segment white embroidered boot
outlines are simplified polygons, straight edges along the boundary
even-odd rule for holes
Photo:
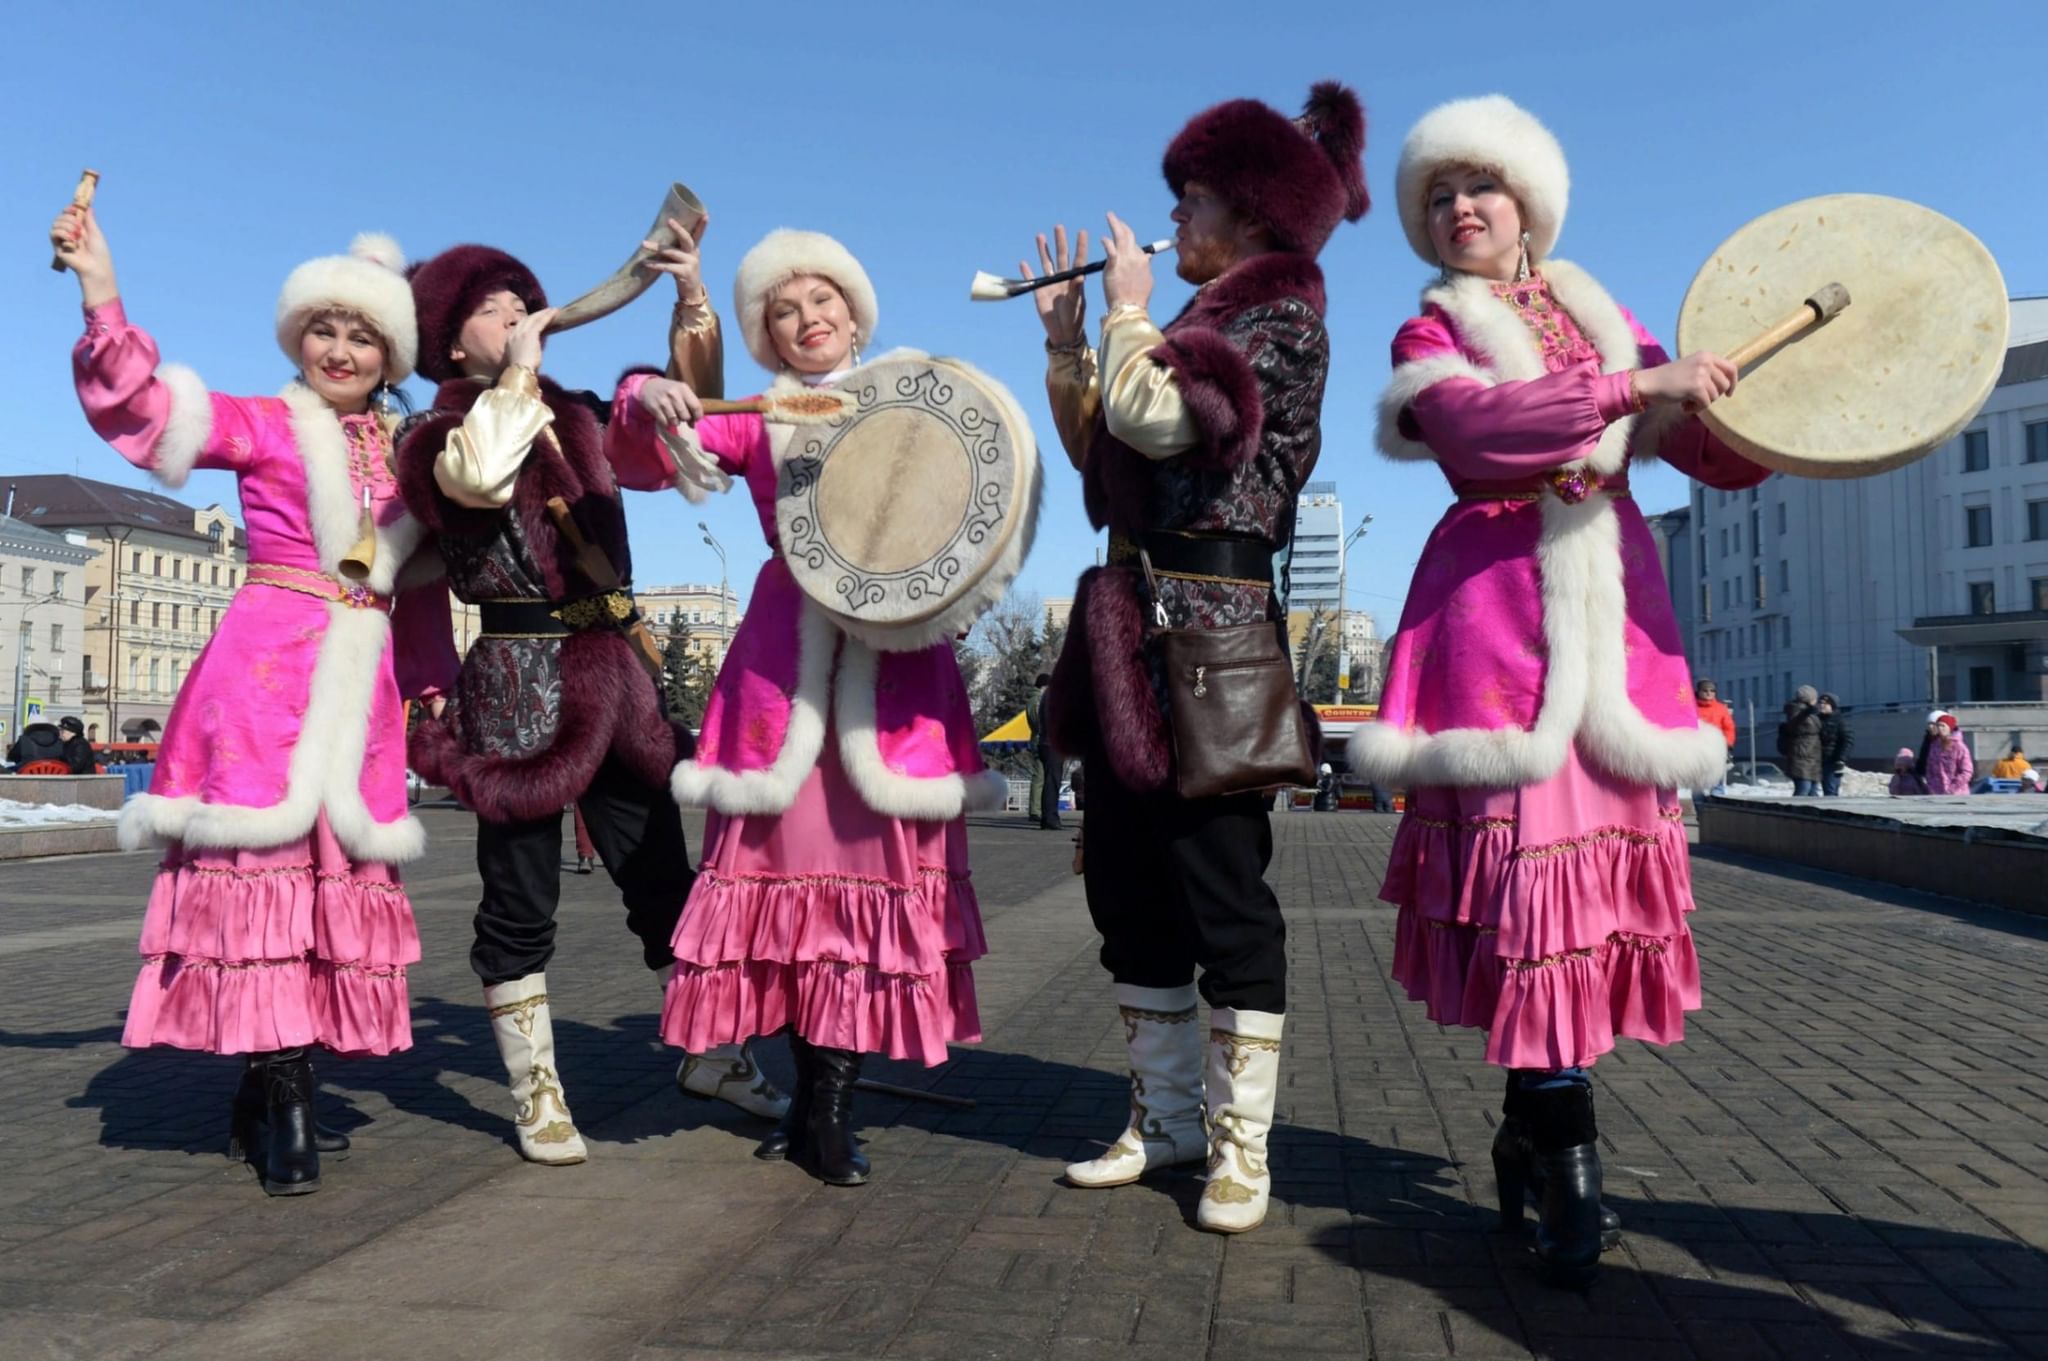
[[[519,1151],[527,1160],[548,1165],[582,1164],[588,1152],[574,1125],[560,1085],[544,973],[537,973],[484,989],[492,1030],[509,1076]]]
[[[790,1098],[776,1087],[756,1063],[749,1044],[731,1044],[684,1057],[675,1077],[680,1092],[696,1098],[723,1100],[748,1113],[765,1119],[780,1120],[789,1112]]]
[[[1209,1149],[1207,1183],[1197,1209],[1198,1226],[1215,1232],[1238,1233],[1257,1228],[1266,1215],[1271,1183],[1268,1168],[1268,1141],[1274,1115],[1284,1014],[1221,1008],[1212,1008],[1206,1079]]]
[[[1115,991],[1127,1038],[1131,1079],[1131,1116],[1126,1130],[1101,1157],[1068,1165],[1064,1176],[1071,1185],[1094,1188],[1125,1185],[1154,1169],[1201,1161],[1207,1152],[1202,1123],[1202,1037],[1197,1021],[1198,994],[1193,984],[1168,990],[1118,984]]]

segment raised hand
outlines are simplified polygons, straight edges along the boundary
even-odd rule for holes
[[[657,377],[648,379],[639,390],[638,401],[654,419],[660,429],[670,430],[682,424],[694,425],[704,415],[701,402],[696,393],[684,382]]]
[[[524,317],[514,326],[507,340],[504,363],[508,366],[523,367],[538,373],[543,355],[543,336],[546,328],[560,309],[547,308]]]
[[[77,275],[86,306],[96,306],[112,300],[117,294],[114,269],[108,244],[98,225],[92,208],[69,205],[57,217],[50,228],[50,239],[58,260]]]
[[[707,234],[710,218],[707,212],[701,220],[695,236],[676,218],[666,218],[667,225],[677,238],[675,244],[660,250],[646,262],[646,268],[668,274],[675,280],[678,300],[690,304],[702,303],[706,297],[706,291],[702,283],[700,247],[703,236]],[[643,248],[654,249],[654,241],[642,241]]]
[[[1675,361],[1635,373],[1636,391],[1645,404],[1680,403],[1687,411],[1697,411],[1734,392],[1739,374],[1735,365],[1719,355],[1708,351],[1700,351]]]
[[[1084,280],[1079,278],[1037,289],[1032,295],[1050,344],[1067,345],[1080,341],[1085,333],[1086,301]],[[1086,230],[1081,231],[1071,249],[1065,226],[1061,224],[1055,226],[1052,242],[1042,232],[1036,237],[1036,245],[1041,267],[1048,274],[1087,264],[1089,251],[1089,236]],[[1037,278],[1027,261],[1019,261],[1020,277],[1028,280]]]

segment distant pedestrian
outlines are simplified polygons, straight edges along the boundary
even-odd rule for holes
[[[1695,685],[1696,707],[1700,725],[1719,729],[1728,748],[1728,757],[1732,760],[1736,744],[1736,728],[1732,712],[1726,704],[1718,699],[1716,683],[1710,679],[1699,679]],[[1715,795],[1726,794],[1725,763],[1722,776],[1709,792]]]
[[[1917,754],[1911,747],[1902,747],[1895,756],[1894,769],[1889,786],[1889,796],[1898,797],[1924,795],[1928,793],[1926,783],[1917,770]]]
[[[1795,797],[1819,796],[1822,765],[1821,719],[1818,710],[1818,693],[1812,686],[1801,686],[1784,706],[1785,717],[1778,729],[1777,749],[1785,764],[1786,772],[1793,782]]]
[[[1033,778],[1034,795],[1031,810],[1043,830],[1061,829],[1059,798],[1064,762],[1053,748],[1045,718],[1046,693],[1051,679],[1049,673],[1040,672],[1035,680],[1036,693],[1031,703],[1029,718],[1036,767]]]
[[[2031,763],[2023,749],[2023,744],[2015,740],[2005,757],[1994,763],[1990,773],[1993,779],[2021,779],[2026,771],[2031,768]]]
[[[1960,795],[1969,793],[1975,764],[1967,743],[1959,736],[1957,719],[1950,712],[1937,710],[1930,713],[1916,762],[1915,773],[1924,783],[1928,793]]]
[[[1837,697],[1829,692],[1819,695],[1818,711],[1821,723],[1822,793],[1828,797],[1838,797],[1848,756],[1853,746],[1853,731],[1840,712]]]

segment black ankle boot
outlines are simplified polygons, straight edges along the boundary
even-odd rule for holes
[[[265,1191],[272,1196],[304,1194],[317,1190],[320,1176],[319,1151],[315,1145],[312,1112],[312,1079],[310,1063],[301,1049],[265,1055],[263,1082],[266,1098],[267,1138],[262,1172]]]
[[[226,1154],[233,1161],[256,1161],[263,1156],[266,1134],[266,1102],[261,1055],[250,1055],[246,1064],[231,1107],[231,1129]],[[348,1135],[319,1124],[316,1119],[314,1126],[314,1146],[321,1154],[340,1154],[352,1147]]]
[[[858,1148],[850,1116],[854,1084],[860,1073],[863,1056],[855,1051],[811,1046],[813,1069],[812,1104],[808,1119],[808,1158],[820,1178],[831,1185],[854,1186],[866,1183],[871,1167]]]
[[[757,1146],[753,1156],[760,1160],[775,1161],[803,1159],[806,1150],[816,1068],[810,1046],[792,1029],[789,1033],[790,1047],[795,1064],[796,1076],[788,1110],[771,1131]]]
[[[1601,1211],[1602,1172],[1590,1086],[1574,1084],[1518,1094],[1532,1149],[1529,1168],[1541,1178],[1540,1214],[1536,1237],[1536,1251],[1543,1281],[1557,1287],[1584,1290],[1595,1278],[1602,1248]]]
[[[1543,1189],[1543,1170],[1538,1161],[1525,1119],[1515,1077],[1509,1074],[1507,1093],[1502,1106],[1503,1118],[1496,1132],[1491,1151],[1496,1177],[1501,1219],[1500,1227],[1504,1232],[1517,1233],[1523,1229],[1525,1209],[1532,1204],[1540,1211]],[[1619,1246],[1623,1226],[1619,1214],[1602,1202],[1599,1219],[1602,1251],[1611,1251]]]

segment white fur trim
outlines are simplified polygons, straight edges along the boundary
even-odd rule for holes
[[[1387,457],[1400,461],[1433,461],[1436,455],[1425,443],[1410,439],[1400,431],[1399,416],[1420,394],[1439,382],[1455,379],[1471,379],[1491,388],[1496,382],[1493,376],[1460,355],[1443,354],[1398,365],[1379,399],[1375,434],[1378,447]]]
[[[871,345],[878,326],[878,302],[869,276],[851,252],[835,239],[822,233],[782,228],[769,233],[743,256],[735,278],[733,313],[749,353],[772,374],[784,366],[767,331],[764,306],[769,293],[791,279],[803,275],[818,275],[831,280],[846,298],[860,345]]]
[[[347,442],[333,409],[308,387],[294,381],[279,394],[289,413],[293,437],[302,459],[308,492],[307,511],[317,557],[324,571],[332,574],[358,537],[362,509],[349,474]],[[366,587],[388,596],[400,571],[423,538],[423,526],[407,511],[394,520],[376,527],[376,553]]]
[[[172,841],[205,848],[264,848],[285,844],[308,834],[323,808],[340,844],[358,859],[397,864],[417,859],[425,850],[425,828],[409,813],[390,823],[376,822],[363,802],[359,785],[367,739],[369,709],[381,661],[390,643],[389,621],[381,612],[328,603],[328,627],[320,645],[298,741],[289,760],[286,796],[269,807],[209,804],[196,797],[171,798],[139,793],[124,806],[117,827],[122,846],[131,850]]]
[[[183,364],[167,363],[159,366],[155,375],[168,391],[170,403],[166,425],[154,448],[151,472],[164,485],[173,489],[182,488],[210,440],[213,426],[212,396],[195,371]]]
[[[1544,378],[1548,373],[1533,334],[1510,306],[1494,294],[1486,280],[1462,274],[1424,289],[1422,303],[1436,306],[1450,317],[1460,342],[1478,358],[1469,370],[1452,365],[1448,354],[1398,366],[1380,400],[1379,444],[1390,457],[1409,459],[1435,456],[1401,437],[1392,422],[1403,408],[1432,383],[1450,377],[1475,377],[1488,384]],[[1550,260],[1542,269],[1551,293],[1600,354],[1604,374],[1636,369],[1641,359],[1627,320],[1609,294],[1585,271],[1565,260]],[[1627,414],[1607,425],[1587,458],[1562,466],[1583,467],[1606,477],[1620,472],[1626,465],[1637,417]]]
[[[1445,167],[1462,165],[1496,170],[1518,203],[1534,261],[1545,260],[1555,246],[1567,210],[1570,186],[1569,168],[1558,141],[1541,122],[1503,95],[1491,95],[1443,103],[1417,121],[1404,142],[1396,174],[1397,204],[1405,234],[1414,252],[1429,265],[1441,264],[1428,232],[1426,196],[1432,179]]]
[[[1627,696],[1627,661],[1623,640],[1626,613],[1617,516],[1609,498],[1597,496],[1571,506],[1551,496],[1540,501],[1543,518],[1538,554],[1543,626],[1548,662],[1541,705],[1534,725],[1527,729],[1452,729],[1434,733],[1401,730],[1383,722],[1360,726],[1347,747],[1352,768],[1375,780],[1402,787],[1435,785],[1511,787],[1548,780],[1562,767],[1568,744],[1577,738],[1587,759],[1617,776],[1661,788],[1712,784],[1725,764],[1725,741],[1718,729],[1703,724],[1693,729],[1659,729],[1645,720]]]
[[[360,314],[375,326],[386,342],[386,381],[400,383],[412,373],[417,357],[418,336],[412,291],[403,274],[405,259],[395,240],[384,234],[364,233],[355,238],[349,254],[321,257],[304,262],[292,271],[281,289],[276,306],[276,335],[282,351],[295,366],[299,363],[300,339],[309,320],[323,310],[341,309]]]
[[[1001,807],[1007,796],[1007,779],[992,771],[924,777],[912,776],[891,769],[879,752],[876,715],[877,653],[856,640],[848,639],[842,654],[834,695],[841,763],[866,806],[883,815],[922,821],[949,821],[971,808],[981,810]]]
[[[1036,439],[1023,408],[1006,387],[984,372],[962,361],[905,347],[888,351],[866,362],[897,360],[926,361],[960,371],[990,391],[1009,423],[1020,469],[1012,511],[1023,516],[1002,551],[969,591],[930,619],[910,626],[878,626],[827,608],[827,613],[843,633],[881,652],[915,652],[965,632],[1009,591],[1033,545],[1042,494]],[[771,439],[779,487],[791,429],[770,425],[771,432],[779,431],[782,439]],[[793,384],[786,376],[777,380],[775,388]]]
[[[797,685],[783,742],[774,762],[767,769],[736,772],[688,758],[673,768],[670,788],[673,799],[682,807],[712,807],[725,814],[780,814],[789,808],[816,762],[824,740],[826,708],[830,701],[839,634],[828,619],[806,600],[801,604]]]

